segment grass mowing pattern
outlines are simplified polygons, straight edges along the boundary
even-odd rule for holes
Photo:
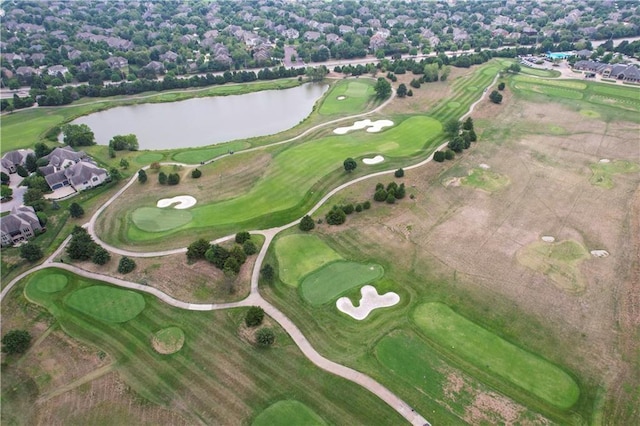
[[[584,260],[590,257],[586,249],[580,244],[574,241],[569,240],[550,244],[545,242],[535,242],[519,250],[516,254],[517,260],[523,265],[529,268],[545,275],[553,281],[556,286],[562,290],[572,293],[577,293],[583,291],[586,285],[579,268],[579,264]]]
[[[134,320],[119,324],[97,321],[65,305],[64,298],[71,292],[98,284],[98,282],[81,278],[65,271],[53,271],[67,275],[70,284],[64,291],[53,294],[41,293],[34,284],[26,283],[25,294],[28,299],[43,306],[53,314],[65,332],[73,337],[107,352],[114,361],[115,368],[127,385],[142,398],[178,412],[192,424],[246,424],[276,400],[296,399],[324,417],[328,424],[402,424],[403,420],[396,412],[370,393],[350,382],[320,370],[304,357],[286,333],[276,326],[277,344],[266,350],[257,349],[237,336],[238,328],[244,319],[245,309],[206,312],[186,311],[173,308],[148,295],[143,296],[147,306]],[[179,352],[168,356],[156,353],[149,343],[150,335],[172,324],[179,324],[185,335],[185,344]],[[36,272],[33,276],[46,275],[52,270]]]
[[[366,107],[374,100],[375,92],[374,87],[375,81],[368,79],[360,79],[356,80],[350,79],[338,81],[324,98],[322,104],[319,109],[318,113],[325,116],[338,115],[350,115],[359,113],[365,111]],[[341,100],[336,99],[343,95],[345,98]]]
[[[577,402],[580,392],[576,383],[569,375],[551,363],[504,340],[500,337],[459,315],[442,303],[427,303],[419,306],[413,313],[413,319],[425,335],[444,350],[456,355],[480,369],[504,379],[530,392],[545,401],[562,409],[568,409]]]
[[[506,176],[487,170],[480,168],[474,168],[469,175],[461,179],[462,184],[490,192],[494,192],[508,185],[510,181]]]
[[[278,262],[278,267],[279,277],[284,283],[294,287],[298,286],[303,277],[328,263],[342,259],[342,257],[315,235],[297,234],[292,234],[278,239],[275,245],[275,251]]]
[[[54,293],[59,291],[65,288],[68,282],[67,277],[61,274],[52,274],[39,276],[38,275],[38,279],[34,283],[40,291],[47,293]]]
[[[275,403],[259,414],[252,423],[252,426],[288,426],[292,425],[309,426],[319,426],[326,425],[326,422],[316,413],[304,404],[294,400],[283,400]]]
[[[141,207],[133,211],[131,218],[134,225],[144,232],[161,232],[174,229],[189,223],[192,219],[192,214],[188,211],[184,209],[149,207]]]
[[[92,286],[72,292],[66,299],[65,302],[68,306],[92,317],[104,321],[114,323],[121,323],[126,322],[136,317],[145,307],[145,300],[140,294],[133,291],[104,286]]]
[[[236,142],[226,143],[223,145],[210,148],[200,149],[192,149],[176,153],[172,157],[173,161],[190,164],[197,164],[202,161],[206,161],[229,152],[230,151],[239,151],[250,146],[247,142],[238,141]]]
[[[365,264],[347,261],[336,261],[326,265],[306,276],[300,285],[300,289],[302,297],[313,306],[319,306],[335,299],[342,294],[350,289],[358,287],[370,283],[383,276],[384,270],[380,265],[374,264]]]
[[[621,173],[635,173],[640,171],[640,166],[636,163],[624,160],[619,161],[615,161],[607,163],[597,163],[589,165],[593,174],[589,181],[594,185],[609,189],[613,188],[613,175]]]

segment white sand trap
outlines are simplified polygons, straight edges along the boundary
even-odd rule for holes
[[[352,126],[346,127],[342,127],[338,128],[333,131],[336,134],[342,135],[347,133],[352,130],[358,130],[362,129],[367,128],[366,132],[378,132],[382,130],[382,128],[391,126],[394,124],[393,121],[387,120],[379,120],[372,122],[369,118],[364,120],[356,121]]]
[[[337,300],[336,306],[340,311],[349,315],[357,320],[364,320],[374,309],[393,306],[398,303],[400,299],[399,295],[394,292],[389,292],[379,296],[374,286],[367,285],[361,288],[361,294],[360,305],[356,308],[348,297],[343,297]]]
[[[593,256],[601,258],[607,257],[609,256],[609,252],[605,250],[593,250],[590,252]]]
[[[542,241],[546,242],[551,243],[555,241],[555,238],[552,236],[542,236]]]
[[[384,157],[380,155],[376,155],[375,157],[371,158],[365,158],[361,161],[365,164],[368,165],[372,165],[380,163],[384,161]]]
[[[338,96],[337,99],[338,100],[340,101],[346,99],[346,96]]]
[[[197,201],[194,197],[190,196],[178,196],[166,199],[162,199],[157,202],[157,207],[160,208],[168,207],[174,204],[177,204],[173,207],[176,209],[186,209],[195,205]]]
[[[608,159],[600,159],[599,162],[602,163],[608,163],[611,161]]]
[[[490,169],[490,166],[484,163],[483,163],[479,165],[480,168],[486,170]]]

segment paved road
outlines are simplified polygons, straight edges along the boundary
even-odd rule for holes
[[[197,304],[180,301],[155,288],[84,270],[72,265],[56,262],[71,237],[67,237],[57,250],[43,263],[20,275],[10,282],[0,293],[0,302],[17,282],[33,272],[52,267],[57,267],[87,278],[104,281],[122,287],[151,294],[168,304],[177,308],[198,311],[208,311],[250,306],[260,306],[270,316],[282,326],[306,357],[318,367],[329,372],[361,385],[387,403],[410,423],[416,426],[431,425],[428,421],[404,401],[381,384],[370,377],[353,369],[334,362],[324,357],[316,351],[297,326],[283,313],[260,296],[258,285],[260,270],[270,244],[278,233],[299,223],[300,219],[285,225],[267,230],[252,231],[253,233],[263,235],[265,240],[256,260],[252,273],[250,295],[241,301],[221,304]],[[323,205],[331,196],[345,188],[358,182],[378,176],[393,173],[394,169],[375,173],[355,179],[336,188],[323,197],[308,213],[310,215]],[[136,175],[102,206],[85,226],[98,241],[94,228],[96,218],[119,196],[137,180]],[[141,257],[151,257],[186,252],[186,248],[157,252],[144,253],[132,252],[115,248],[100,242],[115,253]],[[383,108],[391,99],[372,111],[315,126],[297,137],[279,143],[285,143],[299,138],[319,128],[336,122],[371,114]],[[462,118],[467,117],[478,103],[484,100],[489,88],[497,82],[497,74],[492,83],[476,102],[471,105],[469,110]],[[433,155],[416,164],[404,168],[408,170],[422,166],[432,161]],[[230,239],[234,236],[227,236],[214,241],[219,243]],[[444,148],[447,143],[443,143],[438,149]]]

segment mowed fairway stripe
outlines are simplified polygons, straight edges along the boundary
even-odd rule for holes
[[[580,391],[574,380],[565,372],[549,362],[506,341],[500,337],[459,315],[442,303],[426,303],[416,308],[412,318],[426,336],[445,350],[458,356],[482,370],[501,377],[517,385],[556,407],[567,409],[574,405],[578,399]]]

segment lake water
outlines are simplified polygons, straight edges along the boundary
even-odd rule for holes
[[[269,90],[240,95],[198,98],[168,103],[159,103],[117,107],[78,118],[71,124],[87,124],[92,130],[99,145],[107,145],[114,135],[137,134],[140,149],[173,149],[183,147],[200,147],[234,140],[274,134],[288,129],[296,125],[310,114],[315,103],[328,89],[328,85],[318,84],[305,84],[294,88],[279,90]]]

